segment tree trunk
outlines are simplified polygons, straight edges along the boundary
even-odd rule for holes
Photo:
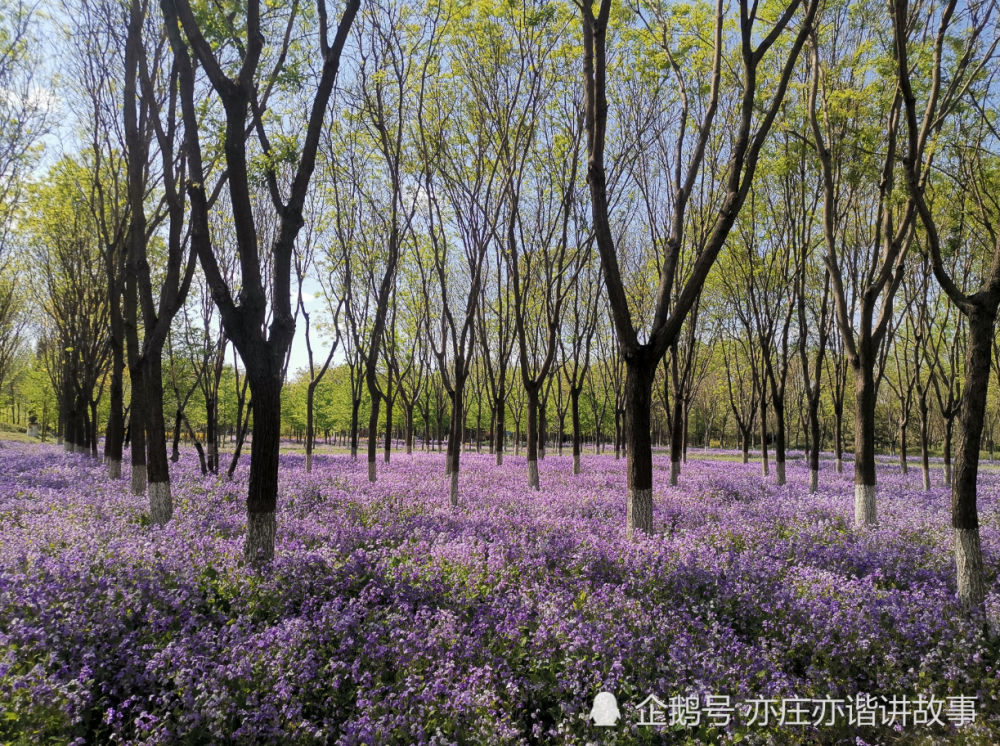
[[[501,393],[495,402],[496,412],[495,439],[495,461],[497,466],[502,465],[505,445],[505,434],[506,422],[505,417],[506,411],[504,394],[502,383],[500,389]]]
[[[952,488],[952,521],[954,532],[954,550],[956,563],[958,596],[963,608],[970,611],[983,608],[985,596],[985,583],[983,561],[980,539],[977,503],[977,488],[978,468],[990,377],[991,348],[995,330],[996,306],[989,310],[974,306],[969,318],[969,334],[965,368],[965,384],[958,410],[959,423],[956,448],[955,477]]]
[[[785,467],[786,455],[785,428],[786,430],[784,399],[783,397],[774,397],[772,403],[776,419],[775,442],[775,461],[776,483],[779,487],[786,484],[786,471]]]
[[[281,410],[281,396],[282,380],[280,375],[267,375],[267,371],[251,373],[248,368],[249,383],[254,411],[253,441],[250,458],[250,468],[247,504],[247,533],[244,548],[244,558],[251,566],[259,567],[270,562],[274,555],[276,528],[276,511],[280,446]]]
[[[145,493],[147,484],[146,441],[146,400],[144,378],[140,363],[130,373],[131,381],[130,426],[131,447],[130,451],[131,463],[131,490],[134,495],[141,495]]]
[[[149,349],[144,356],[142,379],[145,394],[144,407],[145,433],[147,449],[147,477],[149,485],[150,509],[151,522],[155,525],[165,525],[171,518],[173,512],[168,463],[165,424],[163,413],[163,390],[161,349]]]
[[[675,393],[672,404],[672,414],[670,420],[671,431],[670,436],[670,460],[671,464],[670,481],[670,486],[677,486],[681,468],[682,446],[683,436],[683,403],[681,397]]]
[[[539,404],[538,389],[534,386],[528,386],[527,391],[528,406],[527,417],[527,460],[528,486],[536,491],[540,489],[538,469],[538,414]]]
[[[768,436],[767,425],[767,409],[766,402],[762,398],[761,407],[760,434],[761,442],[761,463],[762,475],[766,478],[769,474],[768,442],[767,441]]]
[[[927,401],[926,394],[922,393],[918,400],[918,404],[920,419],[921,471],[922,469],[922,487],[925,492],[930,491],[931,486],[930,481],[929,454],[929,407]]]
[[[368,473],[368,478],[369,482],[377,482],[377,471],[376,456],[378,448],[378,418],[381,401],[381,394],[376,390],[369,389],[371,404],[369,420],[367,457]]]
[[[182,410],[177,407],[175,414],[175,420],[173,433],[171,455],[170,460],[175,463],[179,460],[179,443],[181,435],[181,430],[183,415]]]
[[[394,399],[386,397],[386,426],[384,446],[384,463],[389,464],[390,462],[392,441],[393,429],[393,405]]]
[[[810,437],[810,460],[809,467],[810,471],[809,494],[815,494],[818,490],[818,480],[821,444],[819,414],[820,395],[817,390],[817,396],[809,396],[808,410]]]
[[[537,419],[537,432],[536,445],[537,459],[544,460],[545,456],[548,433],[547,402],[547,396],[537,400],[537,406],[538,410]],[[528,436],[530,440],[531,427],[530,414],[529,416],[529,429]]]
[[[949,416],[945,417],[945,430],[943,446],[943,472],[944,486],[949,487],[952,485],[952,446],[955,410],[953,406],[949,413]]]
[[[313,412],[314,404],[314,394],[317,381],[313,380],[307,385],[306,418],[307,422],[306,427],[306,442],[305,446],[306,456],[306,473],[312,472],[314,430]]]
[[[571,403],[572,444],[573,466],[573,473],[578,475],[581,471],[581,463],[582,437],[579,412],[579,398],[583,388],[572,388],[570,391]]]
[[[359,436],[359,413],[361,402],[361,398],[355,398],[352,402],[352,416],[350,436],[351,446],[351,456],[354,461],[357,460]]]
[[[657,361],[650,364],[640,361],[631,361],[626,359],[624,439],[627,461],[626,535],[628,540],[637,539],[637,532],[650,534],[653,528],[652,471],[652,449],[650,435],[650,418],[652,402],[652,388]]]
[[[843,450],[843,407],[841,403],[840,407],[835,405],[834,410],[835,415],[834,420],[834,433],[835,471],[839,474],[843,473],[843,462],[842,458]]]
[[[206,399],[206,435],[208,455],[207,459],[209,471],[214,474],[218,473],[219,467],[219,450],[218,446],[219,434],[217,420],[217,401],[214,395],[209,395]]]
[[[855,381],[855,398],[856,402],[854,446],[855,474],[855,525],[859,527],[870,526],[877,524],[875,445],[875,411],[876,399],[872,366],[861,360],[854,365]]]
[[[899,426],[898,434],[900,446],[899,449],[899,458],[901,474],[908,475],[907,452],[907,438],[906,434],[907,418],[901,418]]]
[[[124,368],[123,330],[116,329],[113,321],[111,339],[112,359],[109,394],[110,411],[107,425],[104,455],[109,478],[116,480],[121,478],[121,464],[123,453],[124,431],[124,390],[123,386]],[[111,314],[120,316],[120,310],[116,310],[118,301],[116,293]]]
[[[413,435],[413,419],[414,403],[407,404],[409,405],[404,405],[405,421],[405,430],[404,434],[405,448],[406,455],[412,455]]]

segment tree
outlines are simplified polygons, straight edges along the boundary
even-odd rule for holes
[[[611,225],[604,158],[608,120],[607,83],[607,37],[612,1],[601,0],[596,16],[590,0],[578,4],[583,16],[585,107],[588,161],[587,170],[595,235],[605,277],[605,284],[619,341],[626,364],[626,401],[627,485],[626,530],[630,539],[638,532],[652,532],[652,468],[650,430],[651,388],[658,361],[675,341],[745,201],[756,170],[759,155],[782,101],[800,51],[811,30],[818,0],[794,0],[778,14],[770,29],[756,32],[757,9],[740,0],[740,54],[743,65],[739,84],[739,113],[726,171],[726,186],[705,245],[686,278],[678,278],[675,271],[684,245],[685,213],[716,118],[722,79],[724,13],[721,0],[716,4],[711,70],[684,71],[677,61],[670,62],[680,95],[676,162],[671,186],[675,195],[670,216],[671,231],[663,245],[655,305],[648,340],[641,343],[630,312]],[[768,89],[773,92],[764,102],[758,101],[757,91],[765,58],[802,6],[802,20],[786,55]],[[702,90],[706,74],[710,81],[701,119],[696,125],[696,143],[688,149],[684,135],[690,125],[687,89]],[[671,36],[669,27],[663,25],[664,55],[671,59]],[[689,86],[684,80],[692,75],[698,79],[698,86]],[[682,282],[682,288],[674,301],[674,282]],[[663,14],[664,7],[653,3],[652,10]]]
[[[907,189],[923,226],[935,279],[968,323],[968,339],[964,373],[966,385],[959,405],[955,473],[952,489],[952,520],[959,600],[967,610],[981,610],[985,600],[985,585],[977,506],[977,476],[990,375],[991,355],[1000,298],[1000,237],[995,229],[998,204],[985,187],[995,187],[995,163],[984,164],[978,150],[983,138],[995,134],[986,115],[980,119],[973,138],[973,152],[963,164],[968,163],[967,180],[983,232],[981,245],[988,258],[988,269],[984,266],[978,291],[970,295],[962,289],[945,266],[941,234],[926,191],[930,183],[934,148],[927,145],[939,132],[988,62],[993,59],[999,39],[983,39],[984,32],[995,25],[995,4],[970,4],[961,18],[956,18],[957,0],[951,0],[938,7],[916,3],[911,7],[908,0],[895,0],[891,6],[896,68],[906,127],[905,151],[903,161]],[[913,21],[929,15],[938,22],[932,43],[933,55],[929,70],[911,70],[911,53],[915,62],[919,56],[912,34]],[[917,96],[912,80],[915,73],[924,85],[922,121],[918,119]],[[960,42],[953,38],[951,32],[960,34]],[[950,69],[944,69],[947,57]]]
[[[326,0],[316,0],[320,70],[312,99],[307,105],[307,122],[301,148],[290,147],[284,136],[273,145],[264,120],[265,103],[284,61],[288,39],[297,16],[294,5],[286,21],[288,30],[271,74],[260,75],[265,44],[259,0],[248,0],[245,12],[245,36],[235,46],[242,50],[234,78],[228,71],[230,61],[220,56],[233,48],[224,44],[213,50],[188,0],[161,0],[161,5],[177,71],[188,152],[191,238],[226,329],[244,362],[255,408],[254,433],[247,504],[248,522],[244,556],[254,566],[269,562],[273,557],[275,536],[282,374],[296,324],[291,309],[290,284],[292,247],[303,222],[303,208],[315,162],[326,112],[349,31],[360,6],[360,0],[348,0],[332,44],[329,38]],[[208,221],[209,203],[196,102],[192,52],[196,56],[225,112],[224,148],[227,178],[236,235],[242,285],[237,303],[219,265],[210,240]],[[265,161],[262,168],[279,226],[278,235],[270,248],[273,264],[270,327],[264,326],[268,303],[261,271],[260,247],[251,197],[247,142],[247,130],[255,132]],[[285,196],[278,182],[278,167],[281,159],[287,160],[294,173]]]

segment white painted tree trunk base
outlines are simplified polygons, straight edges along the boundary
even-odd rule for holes
[[[307,473],[312,472],[313,456],[311,452],[306,455],[306,469]]]
[[[836,473],[841,474],[843,473],[843,460],[839,458],[836,460],[835,469]]]
[[[814,469],[810,469],[809,488],[809,494],[816,494],[818,491],[818,470]]]
[[[954,549],[956,564],[958,594],[959,600],[966,611],[970,611],[982,607],[985,597],[985,589],[982,551],[981,547],[979,529],[954,529]]]
[[[171,490],[169,481],[165,482],[154,482],[149,484],[150,513],[151,523],[158,526],[163,526],[171,519],[173,510]]]
[[[390,462],[390,452],[385,450],[384,455],[384,463],[389,464]]]
[[[637,539],[637,533],[652,533],[652,489],[645,489],[633,490],[629,489],[627,493],[627,506],[626,527],[627,539],[631,541]]]
[[[252,566],[259,567],[268,563],[273,559],[276,530],[276,519],[274,511],[267,513],[248,513],[247,532],[244,548],[244,558]]]
[[[775,462],[776,479],[776,483],[778,486],[782,486],[786,484],[786,466],[785,462]]]
[[[121,478],[121,461],[118,459],[108,459],[107,461],[108,475],[110,479],[117,480]]]
[[[56,438],[56,444],[57,446],[64,445],[64,441],[63,437],[60,436]]]
[[[74,444],[66,440],[63,444],[65,452],[69,453],[73,453],[75,449],[74,448]]]
[[[377,481],[377,466],[375,461],[368,461],[368,480],[373,483]]]
[[[931,482],[929,469],[922,469],[922,487],[925,492],[930,491],[931,487]]]
[[[412,446],[411,444],[407,444],[405,450],[405,451],[407,455],[411,455],[412,453]]]
[[[503,453],[501,452],[497,452],[495,462],[497,466],[501,466],[503,463]]]
[[[459,503],[459,475],[457,471],[453,471],[450,476],[450,503],[452,507],[457,507]]]
[[[944,486],[950,487],[952,483],[952,464],[944,464]]]
[[[145,494],[147,483],[146,465],[132,465],[130,482],[131,490],[134,495],[140,495]]]
[[[763,477],[767,478],[770,472],[769,467],[769,461],[765,458],[761,463],[761,468]]]
[[[75,444],[74,452],[81,454],[85,454],[88,453],[89,449],[81,444]]]
[[[352,448],[351,451],[351,458],[355,461],[357,461],[358,452],[356,448]]]
[[[677,486],[681,468],[679,462],[671,461],[670,486]]]
[[[908,474],[908,466],[906,462],[905,461],[901,461],[901,472],[904,476]]]
[[[540,488],[538,466],[537,461],[528,461],[528,477],[529,487],[539,491]]]
[[[856,527],[874,526],[877,522],[876,497],[877,485],[865,485],[855,484],[855,523]]]
[[[573,455],[573,474],[576,475],[581,473],[580,456],[578,455]]]

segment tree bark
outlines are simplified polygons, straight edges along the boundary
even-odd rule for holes
[[[527,386],[527,462],[528,486],[536,491],[540,489],[538,469],[538,418],[539,400],[537,386]]]
[[[875,436],[875,415],[876,395],[872,364],[860,358],[852,361],[855,377],[855,399],[856,403],[854,444],[855,478],[855,525],[859,527],[872,526],[877,523],[876,493]]]
[[[581,430],[579,410],[579,398],[583,388],[573,388],[570,390],[571,404],[572,441],[573,471],[574,474],[579,474],[581,470],[582,433]]]
[[[997,311],[996,305],[984,308],[985,303],[975,305],[969,315],[969,335],[965,366],[965,384],[958,410],[959,426],[957,436],[954,480],[952,487],[952,523],[954,531],[954,549],[957,572],[958,597],[964,609],[969,610],[982,608],[985,597],[985,576],[979,529],[977,498],[978,469],[991,369],[990,361]]]
[[[254,412],[253,440],[250,458],[250,470],[247,506],[248,515],[247,534],[244,549],[244,558],[251,566],[258,567],[273,560],[276,530],[276,507],[277,499],[281,417],[280,412],[282,380],[280,375],[267,375],[267,371],[253,372],[247,368]]]
[[[650,415],[652,403],[652,389],[657,361],[637,361],[626,358],[625,411],[624,437],[627,461],[626,465],[627,485],[626,516],[626,533],[628,540],[637,539],[637,533],[651,533],[653,525],[652,468],[650,429]]]

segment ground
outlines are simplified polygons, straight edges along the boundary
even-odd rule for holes
[[[630,544],[624,536],[624,463],[609,456],[584,455],[581,475],[572,475],[572,458],[550,455],[540,464],[541,492],[528,491],[524,459],[507,456],[501,468],[488,455],[462,454],[461,506],[450,509],[443,454],[395,454],[370,485],[365,464],[344,454],[319,454],[309,475],[299,453],[282,456],[276,561],[261,574],[242,567],[246,462],[233,481],[201,476],[193,449],[172,467],[175,517],[165,529],[150,527],[145,499],[129,495],[127,478],[112,484],[95,461],[50,445],[6,443],[0,453],[0,743],[265,744],[993,743],[1000,739],[998,643],[956,607],[947,488],[921,492],[919,468],[904,477],[888,457],[879,469],[879,528],[860,532],[852,528],[853,496],[849,462],[841,476],[824,460],[818,495],[807,495],[808,473],[801,458],[790,461],[785,488],[761,478],[759,465],[700,458],[685,465],[678,488],[668,487],[669,461],[655,456],[655,534]],[[980,500],[991,612],[996,614],[1000,475],[991,470],[982,477]],[[614,728],[596,727],[590,718],[595,697],[601,691],[614,694],[621,716]],[[672,727],[642,725],[639,707],[652,694],[664,703],[663,717],[683,720]],[[833,725],[790,725],[818,719],[821,700],[842,700]],[[874,726],[856,724],[858,701],[876,706]],[[729,696],[731,722],[720,728],[723,699]],[[775,699],[766,726],[762,716],[765,699]],[[941,724],[919,723],[936,708]]]

